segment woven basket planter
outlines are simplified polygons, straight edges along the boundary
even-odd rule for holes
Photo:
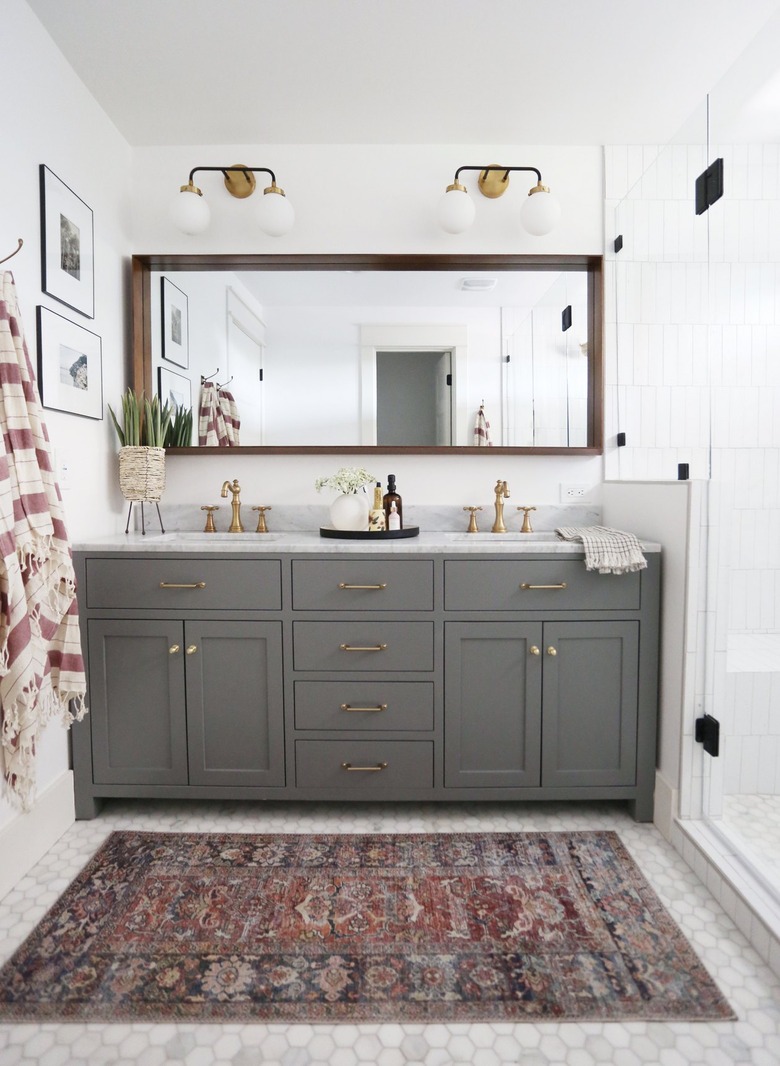
[[[165,449],[160,447],[138,446],[121,447],[119,453],[119,484],[123,497],[129,501],[145,501],[158,502],[161,498],[165,485]]]

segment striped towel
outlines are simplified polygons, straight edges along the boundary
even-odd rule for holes
[[[603,574],[610,573],[619,574],[637,571],[647,567],[647,562],[642,552],[640,542],[634,534],[601,526],[590,526],[586,527],[559,527],[555,531],[559,539],[576,542],[582,542],[585,552],[586,570],[595,570]]]
[[[65,725],[84,716],[86,687],[71,550],[64,522],[62,503],[51,460],[50,445],[22,327],[13,275],[4,271],[0,280],[0,526],[0,756],[8,797],[25,811],[31,807],[35,789],[35,756],[38,739],[45,724],[55,716]]]
[[[218,402],[222,415],[228,446],[239,446],[240,419],[236,403],[232,393],[221,387],[218,391]]]
[[[202,382],[199,407],[198,446],[227,447],[229,443],[223,413],[220,405],[216,385],[211,381]]]
[[[490,424],[486,417],[484,410],[484,405],[480,405],[479,409],[476,416],[473,434],[473,446],[492,446],[490,430]]]

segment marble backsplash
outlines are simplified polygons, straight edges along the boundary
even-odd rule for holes
[[[404,503],[404,520],[406,526],[419,526],[422,532],[466,532],[469,516],[461,506],[429,506]],[[274,506],[265,514],[269,532],[312,532],[330,524],[327,504],[322,505]],[[530,516],[534,530],[538,532],[552,530],[560,526],[586,526],[601,523],[601,508],[584,505],[553,505],[539,505]],[[163,526],[167,532],[202,530],[207,516],[198,505],[166,505],[163,499],[160,505]],[[229,501],[213,514],[217,530],[227,531],[231,520],[231,509]],[[144,524],[148,532],[159,532],[160,525],[154,505],[148,503],[144,509]],[[519,531],[522,523],[522,512],[512,510],[507,504],[504,511],[504,521],[509,531]],[[480,531],[490,531],[494,518],[493,506],[476,513]],[[251,510],[251,503],[242,506],[242,522],[247,532],[255,529],[258,515]],[[141,508],[136,504],[134,508],[134,529],[141,531]]]

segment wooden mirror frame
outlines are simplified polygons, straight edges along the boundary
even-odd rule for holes
[[[472,454],[595,455],[603,452],[603,258],[599,256],[571,255],[457,255],[333,254],[260,255],[246,254],[151,254],[132,256],[132,387],[150,396],[155,393],[152,371],[151,275],[153,271],[235,271],[272,268],[279,271],[330,270],[410,271],[475,270],[503,271],[524,268],[542,271],[586,270],[588,274],[588,445],[584,447],[539,447],[405,446],[364,445],[306,446],[242,446],[229,450],[255,454],[362,454],[366,453],[425,454]],[[172,454],[199,455],[225,451],[218,447],[192,447],[167,449]]]

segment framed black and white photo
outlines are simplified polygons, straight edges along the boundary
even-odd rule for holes
[[[188,296],[168,279],[163,277],[161,283],[162,358],[185,369],[189,368],[188,319]]]
[[[42,290],[48,295],[89,318],[94,318],[94,245],[93,212],[66,184],[42,163],[39,168],[40,185]]]
[[[103,419],[102,344],[101,337],[45,307],[37,306],[38,378],[43,407],[99,420]]]
[[[191,388],[191,383],[189,378],[160,366],[158,370],[159,381],[158,386],[159,399],[163,406],[167,401],[172,407],[188,409],[192,407]]]

